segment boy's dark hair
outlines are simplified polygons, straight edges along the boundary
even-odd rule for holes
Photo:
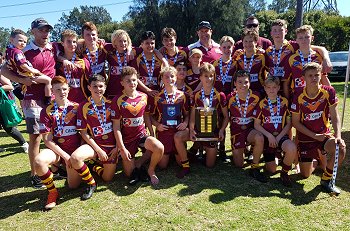
[[[243,31],[242,40],[245,38],[243,37],[250,36],[255,40],[253,41],[257,42],[259,38],[259,35],[257,31],[253,29],[244,29]]]
[[[173,38],[177,39],[177,35],[174,29],[172,28],[168,28],[166,27],[162,29],[161,34],[161,40],[163,40],[163,38],[168,38],[175,37]]]
[[[134,75],[138,76],[137,73],[136,69],[134,67],[126,66],[122,68],[121,75],[121,80],[123,80],[126,76],[130,75]]]
[[[61,34],[61,41],[64,42],[64,39],[68,37],[73,37],[77,38],[78,37],[77,33],[73,30],[69,29],[64,30]]]
[[[268,75],[264,82],[264,86],[265,86],[270,83],[274,83],[278,86],[280,86],[280,78],[277,76],[273,76],[269,74]]]
[[[95,74],[91,76],[88,80],[88,85],[92,85],[90,84],[95,81],[100,82],[106,83],[105,77],[99,74]]]
[[[200,75],[202,75],[204,73],[213,73],[214,75],[216,74],[215,69],[215,68],[212,64],[205,62],[200,66]]]
[[[250,83],[250,73],[244,70],[240,70],[236,71],[236,72],[233,77],[233,82],[236,82],[238,77],[247,77]]]
[[[145,31],[141,36],[141,43],[146,40],[148,39],[155,40],[155,38],[156,38],[154,33],[151,31]]]
[[[82,27],[81,30],[81,34],[83,37],[84,31],[84,30],[88,30],[93,31],[94,29],[97,33],[98,32],[97,29],[96,25],[92,22],[85,22]]]
[[[23,30],[19,29],[14,29],[16,30],[12,30],[10,36],[11,38],[15,38],[17,34],[18,36],[19,34],[22,35],[27,36],[25,32]]]
[[[322,66],[319,64],[315,62],[309,62],[311,63],[307,63],[304,67],[303,65],[302,74],[302,76],[305,76],[305,73],[310,70],[318,70],[316,71],[321,72],[322,70]]]
[[[276,26],[280,26],[286,29],[287,29],[288,24],[286,20],[281,19],[277,19],[273,21],[271,25],[271,27]]]

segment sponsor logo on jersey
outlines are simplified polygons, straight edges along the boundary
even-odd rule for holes
[[[323,111],[318,112],[313,113],[305,114],[305,119],[303,120],[307,121],[311,121],[316,120],[320,118],[321,118],[321,117],[323,113]]]

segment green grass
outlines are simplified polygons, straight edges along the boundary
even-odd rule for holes
[[[338,197],[332,197],[322,191],[319,185],[320,170],[308,179],[302,179],[293,172],[292,178],[295,182],[292,188],[288,189],[282,186],[278,179],[278,175],[271,176],[270,181],[266,184],[259,183],[249,177],[247,169],[237,169],[229,164],[224,164],[219,161],[213,170],[198,164],[193,164],[191,174],[182,180],[176,179],[175,174],[179,167],[172,163],[168,170],[157,172],[161,181],[159,186],[155,188],[146,183],[136,185],[132,187],[127,185],[127,180],[123,175],[119,166],[114,181],[108,185],[98,180],[99,185],[98,190],[89,201],[80,201],[81,189],[71,190],[65,187],[64,180],[55,181],[60,193],[60,204],[50,212],[43,212],[42,208],[46,200],[46,190],[36,190],[31,188],[29,184],[29,167],[27,155],[23,153],[18,144],[4,132],[0,130],[0,147],[7,149],[0,154],[0,230],[37,230],[41,229],[50,230],[90,230],[94,229],[109,230],[252,230],[350,230],[350,197],[349,174],[350,170],[348,157],[340,169],[337,180],[337,185],[342,189],[342,194]],[[350,148],[350,108],[347,108],[343,136]],[[340,93],[338,96],[342,102],[343,83],[335,83],[334,85]],[[26,126],[22,124],[18,127],[24,132]],[[230,149],[228,139],[226,149]]]

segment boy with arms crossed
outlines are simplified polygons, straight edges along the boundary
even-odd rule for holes
[[[44,142],[47,148],[41,151],[34,160],[35,169],[42,182],[48,188],[48,198],[44,209],[51,209],[56,206],[56,202],[58,198],[58,192],[53,181],[53,174],[50,170],[48,166],[62,162],[66,165],[68,186],[71,188],[76,188],[80,185],[81,178],[78,174],[72,167],[70,160],[70,155],[80,146],[81,138],[76,129],[77,110],[79,105],[76,103],[68,100],[69,87],[65,78],[61,76],[57,76],[52,79],[52,91],[55,97],[51,104],[41,111],[40,122],[40,133],[42,134]],[[94,180],[89,178],[92,182]]]
[[[149,113],[145,113],[147,105],[147,94],[137,91],[138,80],[135,68],[131,67],[123,67],[121,75],[121,83],[124,88],[123,92],[115,97],[113,100],[113,109],[116,113],[112,118],[114,135],[123,160],[123,168],[126,176],[130,177],[135,168],[135,155],[140,147],[152,152],[148,172],[152,185],[158,184],[159,180],[155,173],[155,169],[162,157],[164,152],[164,146],[160,141],[153,137],[147,135],[146,129],[144,123],[150,123]],[[149,127],[150,127],[150,124],[145,124]]]
[[[282,150],[284,154],[282,165],[282,170],[280,174],[280,178],[284,186],[291,187],[291,182],[288,173],[297,154],[297,148],[294,142],[289,139],[288,134],[291,128],[291,121],[288,103],[287,99],[278,95],[280,87],[280,81],[278,76],[269,76],[264,82],[264,88],[267,96],[261,100],[257,108],[257,116],[254,121],[254,128],[265,136],[264,149],[264,153],[265,167],[268,172],[275,173],[277,165],[275,159],[281,157],[280,154]]]
[[[161,38],[163,46],[163,47],[159,49],[159,51],[164,57],[168,62],[170,66],[174,66],[176,62],[186,62],[187,60],[187,53],[180,47],[176,46],[177,35],[174,29],[172,28],[163,28],[161,32]]]
[[[302,74],[306,84],[305,88],[297,90],[294,95],[292,105],[291,103],[292,120],[293,126],[296,128],[299,141],[298,146],[301,175],[306,178],[310,176],[314,170],[313,159],[320,160],[320,155],[324,155],[325,150],[330,156],[327,162],[327,165],[321,178],[321,186],[328,192],[338,195],[341,191],[334,185],[330,183],[332,177],[337,143],[339,146],[339,166],[344,159],[346,147],[344,141],[341,137],[341,127],[337,107],[338,101],[334,88],[330,86],[321,85],[321,66],[316,63],[312,62],[307,64],[303,67]],[[330,127],[330,119],[335,133],[331,135]]]
[[[227,98],[228,102],[228,110],[230,114],[231,143],[232,147],[233,163],[236,167],[242,168],[244,164],[244,152],[246,145],[253,144],[253,159],[250,171],[250,175],[261,182],[266,183],[267,181],[266,177],[259,171],[259,163],[263,150],[263,135],[253,128],[253,119],[256,115],[256,107],[258,104],[260,96],[259,93],[255,92],[250,89],[250,74],[246,71],[240,70],[235,73],[234,80],[235,90],[229,94]]]
[[[77,120],[77,128],[86,143],[79,147],[71,156],[71,162],[72,166],[79,174],[83,179],[87,179],[87,175],[90,174],[89,168],[87,166],[84,162],[86,160],[93,159],[97,159],[102,162],[102,166],[94,165],[93,169],[104,181],[108,182],[112,180],[115,174],[117,159],[117,151],[116,142],[113,134],[112,125],[112,117],[115,113],[111,107],[112,101],[108,100],[103,96],[106,88],[105,79],[102,75],[96,74],[89,78],[88,84],[88,88],[92,95],[84,102],[79,105]],[[81,197],[82,200],[88,200],[96,189],[96,183],[89,181],[84,193]]]

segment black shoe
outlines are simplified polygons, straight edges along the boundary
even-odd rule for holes
[[[38,175],[34,175],[32,176],[31,177],[31,183],[33,187],[37,189],[45,187],[45,186],[42,182]]]
[[[231,161],[231,160],[227,155],[225,151],[226,150],[223,150],[219,149],[219,158],[220,158],[222,162],[226,163],[230,163]]]
[[[179,171],[176,175],[177,178],[182,179],[183,178],[190,173],[190,169],[188,168],[182,168],[181,171]]]
[[[56,179],[67,179],[67,172],[63,169],[59,167],[58,167],[57,171],[53,172],[52,170],[53,176],[53,178]]]
[[[324,188],[326,192],[330,193],[330,194],[338,196],[340,193],[340,191],[335,185],[331,184],[330,180],[323,180],[321,179],[320,183],[323,188]]]
[[[91,198],[93,194],[97,187],[97,185],[89,185],[85,188],[85,192],[82,194],[81,199],[82,200],[86,200]]]
[[[280,179],[283,185],[287,187],[291,187],[292,185],[290,178],[287,172],[281,171],[280,175]]]
[[[258,181],[263,183],[267,183],[267,179],[265,175],[261,172],[260,171],[258,168],[251,168],[249,171],[250,176],[251,176],[257,180]]]
[[[149,182],[150,180],[150,175],[149,177],[147,169],[143,166],[141,166],[139,170],[139,179],[143,182]]]
[[[134,185],[138,182],[140,181],[139,174],[140,176],[140,172],[139,169],[135,167],[129,179],[129,185]]]

